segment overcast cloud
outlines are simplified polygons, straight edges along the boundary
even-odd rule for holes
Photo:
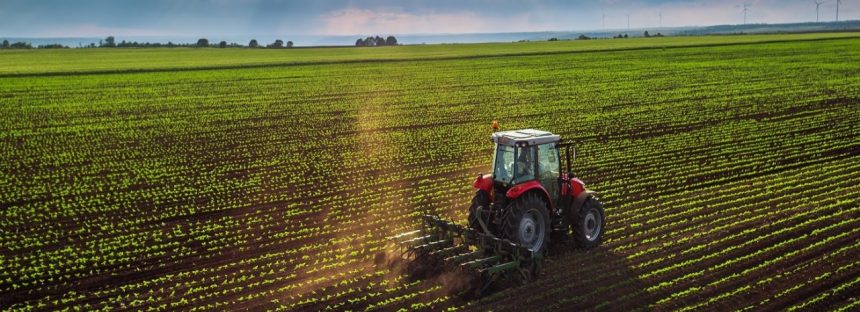
[[[746,0],[711,1],[643,0],[639,1],[607,0],[579,1],[541,0],[430,0],[426,1],[356,0],[281,1],[269,0],[138,0],[1,0],[0,5],[0,36],[23,37],[73,37],[114,35],[137,36],[268,35],[334,35],[513,32],[538,31],[595,30],[604,28],[610,29],[623,29],[627,27],[627,13],[632,28],[657,27],[662,13],[662,26],[698,26],[722,24],[739,24],[743,22],[742,3],[749,3],[748,22],[752,24],[815,21],[815,5],[813,0]],[[840,20],[857,19],[860,15],[860,0],[843,0],[840,10]],[[830,0],[821,6],[821,20],[835,19],[835,0]]]

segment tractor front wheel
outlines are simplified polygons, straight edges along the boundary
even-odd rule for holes
[[[539,197],[534,192],[518,197],[508,208],[504,220],[504,233],[507,239],[531,249],[536,254],[543,254],[547,248],[549,241],[550,221],[548,213],[547,204]]]
[[[579,246],[589,248],[597,246],[600,242],[604,229],[605,222],[603,206],[601,202],[595,197],[590,197],[585,202],[579,211],[572,211],[570,215],[571,226],[573,230],[573,235]]]

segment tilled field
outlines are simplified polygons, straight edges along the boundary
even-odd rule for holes
[[[140,69],[112,72],[103,68],[9,73],[0,76],[0,264],[0,308],[18,310],[98,309],[175,310],[275,309],[280,310],[454,309],[477,310],[729,310],[855,310],[860,308],[860,126],[860,38],[813,40],[758,43],[724,41],[730,45],[661,48],[660,38],[648,49],[566,53],[557,47],[543,56],[527,45],[528,55],[480,56],[482,45],[458,46],[468,58],[423,56],[409,61],[390,60],[259,64],[221,68]],[[433,213],[464,221],[475,175],[488,170],[492,156],[490,124],[496,118],[504,129],[535,128],[554,132],[578,143],[574,172],[605,201],[607,228],[603,245],[590,251],[555,245],[536,283],[498,290],[481,299],[467,300],[451,294],[452,273],[417,281],[377,260],[390,235],[418,228],[420,214]]]

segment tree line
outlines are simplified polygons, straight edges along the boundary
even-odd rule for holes
[[[7,40],[3,40],[0,45],[0,49],[33,49],[34,47],[28,42],[17,42],[11,43]],[[35,48],[44,49],[66,48],[70,47],[59,44],[47,44],[45,45],[39,45]]]
[[[397,39],[393,36],[388,36],[387,38],[383,38],[377,35],[378,36],[372,36],[364,38],[365,39],[360,38],[355,41],[355,46],[359,47],[364,46],[394,46],[398,45]]]
[[[127,41],[124,40],[117,42],[114,36],[108,36],[97,44],[92,43],[83,47],[88,48],[147,48],[170,47],[203,47],[226,48],[292,48],[295,44],[291,41],[285,41],[278,39],[271,43],[264,45],[259,44],[256,39],[250,40],[247,46],[235,43],[228,43],[224,40],[217,43],[210,43],[208,39],[204,38],[200,38],[196,43],[175,43],[171,42],[165,43],[158,43]],[[3,40],[2,45],[0,45],[0,49],[33,49],[34,47],[28,42],[17,42],[11,43],[7,40]],[[57,48],[69,48],[67,45],[55,44],[38,45],[34,48],[46,49]]]
[[[295,44],[291,41],[285,41],[278,39],[271,43],[264,46],[260,45],[256,39],[251,39],[247,46],[239,44],[234,42],[228,43],[225,41],[221,41],[217,43],[211,43],[207,38],[201,38],[195,43],[177,43],[169,42],[165,44],[159,43],[151,43],[147,42],[143,43],[122,41],[117,43],[112,35],[103,40],[100,40],[99,47],[105,47],[109,48],[116,47],[203,47],[226,48],[242,48],[246,47],[251,48],[292,48]]]

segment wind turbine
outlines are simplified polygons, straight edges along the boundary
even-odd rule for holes
[[[629,33],[630,30],[630,14],[628,14],[630,13],[626,14],[627,18],[627,29]],[[837,13],[837,17],[838,19],[838,15]]]
[[[605,24],[605,20],[606,14],[604,13],[602,13],[602,27],[605,32],[606,29]]]
[[[747,16],[749,5],[748,3],[744,3],[743,7],[744,19],[744,25],[748,24],[747,23]],[[837,14],[837,20],[838,18],[838,13]],[[836,0],[838,1],[840,0]],[[837,11],[838,12],[838,8]]]
[[[659,19],[659,28],[662,28],[662,12],[660,12],[658,13]]]
[[[815,0],[816,8],[816,23],[820,22],[819,21],[819,11],[820,5],[824,3],[824,1],[822,0]]]
[[[836,0],[836,19],[837,23],[839,21],[838,16],[839,18],[839,7],[842,2],[842,0]]]

